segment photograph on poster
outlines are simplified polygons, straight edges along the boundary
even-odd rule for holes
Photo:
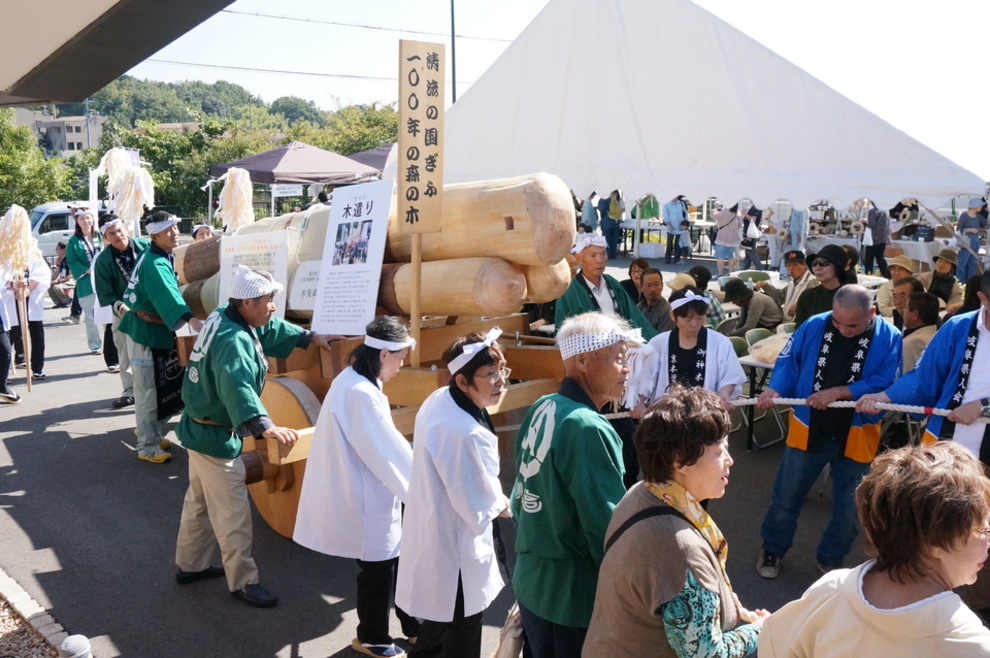
[[[332,262],[332,266],[344,265],[363,264],[367,262],[368,254],[368,246],[371,235],[372,220],[366,220],[359,222],[343,222],[337,226],[334,254]]]

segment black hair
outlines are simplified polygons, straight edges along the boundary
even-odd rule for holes
[[[699,300],[693,300],[682,305],[672,311],[675,316],[683,318],[688,316],[691,311],[697,314],[706,315],[708,310],[708,304]],[[674,292],[670,295],[669,302],[673,302],[685,297],[690,293],[700,296],[704,296],[704,292],[700,289],[694,286],[686,286]]]
[[[354,370],[375,384],[381,371],[380,349],[371,347],[361,343],[350,352],[348,360]],[[402,319],[392,316],[377,316],[366,327],[365,333],[369,336],[391,342],[402,342],[408,337],[409,331]]]

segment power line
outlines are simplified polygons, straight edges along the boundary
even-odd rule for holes
[[[246,72],[304,76],[358,80],[389,81],[394,82],[398,80],[398,76],[379,76],[313,72],[258,68],[227,65],[211,64],[155,59],[147,59],[144,63],[150,63],[226,70]],[[471,84],[475,81],[466,81],[467,84]]]
[[[419,30],[369,25],[289,16],[284,16],[254,12],[224,9],[223,13],[290,21],[368,29],[404,33],[420,34],[434,36],[448,37],[448,34]],[[457,34],[457,38],[492,41],[509,43],[513,40],[490,37],[474,36]]]
[[[168,60],[148,59],[144,62],[152,63],[196,67],[237,71],[291,75],[334,78],[391,81],[397,81],[397,77],[374,76],[296,71],[256,68],[226,65],[209,64]]]

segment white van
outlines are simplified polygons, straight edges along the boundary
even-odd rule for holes
[[[39,205],[32,209],[29,218],[32,228],[32,234],[37,238],[39,247],[46,258],[54,258],[56,254],[56,247],[59,242],[67,242],[73,236],[75,229],[75,224],[70,212],[70,207],[89,206],[88,201],[57,201]],[[100,202],[98,210],[99,217],[105,215],[107,211],[104,203]]]

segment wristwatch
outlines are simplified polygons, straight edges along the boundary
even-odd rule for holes
[[[985,418],[990,418],[990,401],[986,398],[982,398],[981,403],[982,407],[980,415]]]

